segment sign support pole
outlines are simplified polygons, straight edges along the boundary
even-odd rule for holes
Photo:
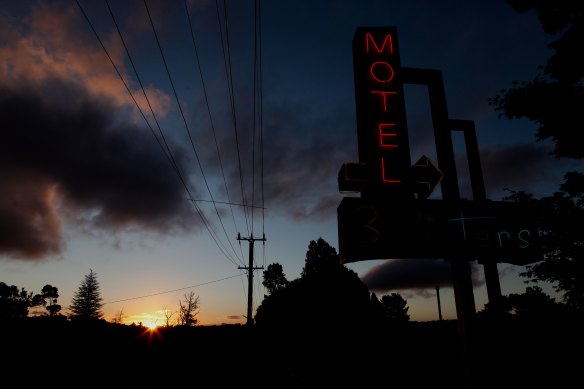
[[[450,119],[450,130],[456,130],[463,131],[465,140],[465,146],[467,153],[473,200],[481,202],[486,201],[486,193],[480,160],[476,131],[473,121],[467,120],[454,120]],[[495,309],[495,312],[500,313],[500,302],[502,294],[497,266],[497,263],[494,259],[489,261],[483,261],[483,266],[487,290],[489,304]]]
[[[439,168],[444,174],[441,186],[443,200],[450,200],[455,201],[460,199],[452,140],[449,125],[449,121],[442,72],[437,70],[402,68],[405,83],[423,84],[428,86],[429,96]],[[461,342],[461,346],[464,380],[467,388],[472,388],[471,360],[473,360],[474,324],[476,313],[470,266],[468,259],[458,256],[445,259],[451,264],[458,323],[459,334]]]
[[[541,256],[537,232],[530,208],[487,200],[481,167],[474,121],[449,119],[442,72],[438,70],[407,68],[401,67],[396,27],[387,27],[358,27],[353,40],[353,56],[359,154],[359,163],[344,163],[338,175],[339,191],[344,192],[361,192],[361,199],[345,197],[338,208],[339,252],[343,263],[378,258],[442,258],[450,264],[457,314],[457,322],[461,347],[461,365],[453,365],[466,389],[471,389],[475,374],[472,362],[476,361],[476,314],[470,260],[478,260],[484,267],[489,300],[496,312],[500,312],[501,292],[496,262],[523,264],[538,261]],[[437,169],[425,155],[412,167],[407,129],[403,84],[417,84],[427,86],[438,162]],[[461,200],[451,131],[463,131],[471,181],[473,201]],[[428,200],[437,183],[441,183],[442,200]]]

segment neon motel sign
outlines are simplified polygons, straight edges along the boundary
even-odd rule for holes
[[[409,179],[408,174],[411,164],[405,110],[405,106],[399,54],[396,30],[394,27],[374,27],[370,28],[358,28],[353,41],[353,52],[358,140],[359,163],[346,163],[339,174],[339,186],[341,191],[360,191],[366,194],[401,196],[407,197],[412,194],[408,190]]]
[[[339,248],[342,262],[351,262],[369,259],[406,258],[437,258],[462,257],[522,265],[542,260],[535,216],[531,209],[509,202],[426,200],[433,187],[424,196],[415,198],[414,193],[420,182],[418,177],[421,169],[427,171],[431,163],[423,158],[411,167],[411,162],[397,34],[395,27],[358,27],[353,40],[353,53],[359,163],[344,163],[338,175],[339,191],[361,192],[361,198],[345,197],[338,208]]]

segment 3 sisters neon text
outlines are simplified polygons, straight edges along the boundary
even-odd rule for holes
[[[518,257],[525,256],[520,252],[531,250],[538,230],[528,221],[522,222],[522,214],[513,214],[508,207],[503,208],[493,207],[490,211],[480,211],[478,207],[467,205],[475,210],[449,209],[440,201],[427,200],[424,206],[393,206],[379,208],[366,204],[358,204],[354,210],[355,219],[352,224],[356,227],[354,234],[364,245],[391,245],[394,251],[405,245],[411,251],[406,254],[416,256],[416,253],[429,254],[434,253],[453,254],[458,250],[467,254],[497,256],[511,252]]]

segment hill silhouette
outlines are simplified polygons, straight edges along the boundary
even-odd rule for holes
[[[405,388],[447,387],[452,388],[486,388],[499,386],[528,388],[567,387],[578,378],[582,346],[581,320],[574,318],[552,321],[505,320],[501,322],[481,321],[477,323],[473,360],[469,361],[473,371],[471,382],[464,379],[456,321],[410,322],[377,328],[355,330],[343,326],[341,320],[335,328],[324,329],[316,324],[314,332],[305,331],[296,335],[291,328],[281,333],[238,325],[161,328],[153,331],[141,326],[115,324],[101,321],[89,325],[45,317],[6,321],[0,323],[4,378],[30,388],[56,384],[62,388],[97,387],[123,388],[188,387],[219,388],[237,386],[260,388],[374,388],[378,387]]]

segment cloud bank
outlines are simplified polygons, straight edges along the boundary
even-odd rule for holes
[[[186,194],[164,153],[150,131],[134,123],[135,108],[123,85],[94,43],[89,45],[83,35],[76,33],[78,19],[69,8],[48,9],[40,5],[21,20],[5,18],[1,28],[0,53],[0,109],[2,141],[0,147],[0,257],[15,259],[36,260],[61,253],[64,248],[63,227],[65,220],[112,231],[130,227],[165,233],[184,231],[193,226],[193,213],[186,199]],[[167,99],[163,93],[154,91],[152,101],[158,114],[165,114]],[[119,59],[119,52],[112,50],[113,56]],[[180,149],[175,154],[180,162]]]
[[[372,268],[360,278],[372,291],[383,292],[406,290],[426,297],[428,288],[433,290],[437,287],[452,287],[452,282],[451,265],[442,259],[395,259],[388,260]],[[477,272],[473,270],[473,284],[476,288],[484,282],[477,278]],[[471,262],[471,269],[477,264]]]

